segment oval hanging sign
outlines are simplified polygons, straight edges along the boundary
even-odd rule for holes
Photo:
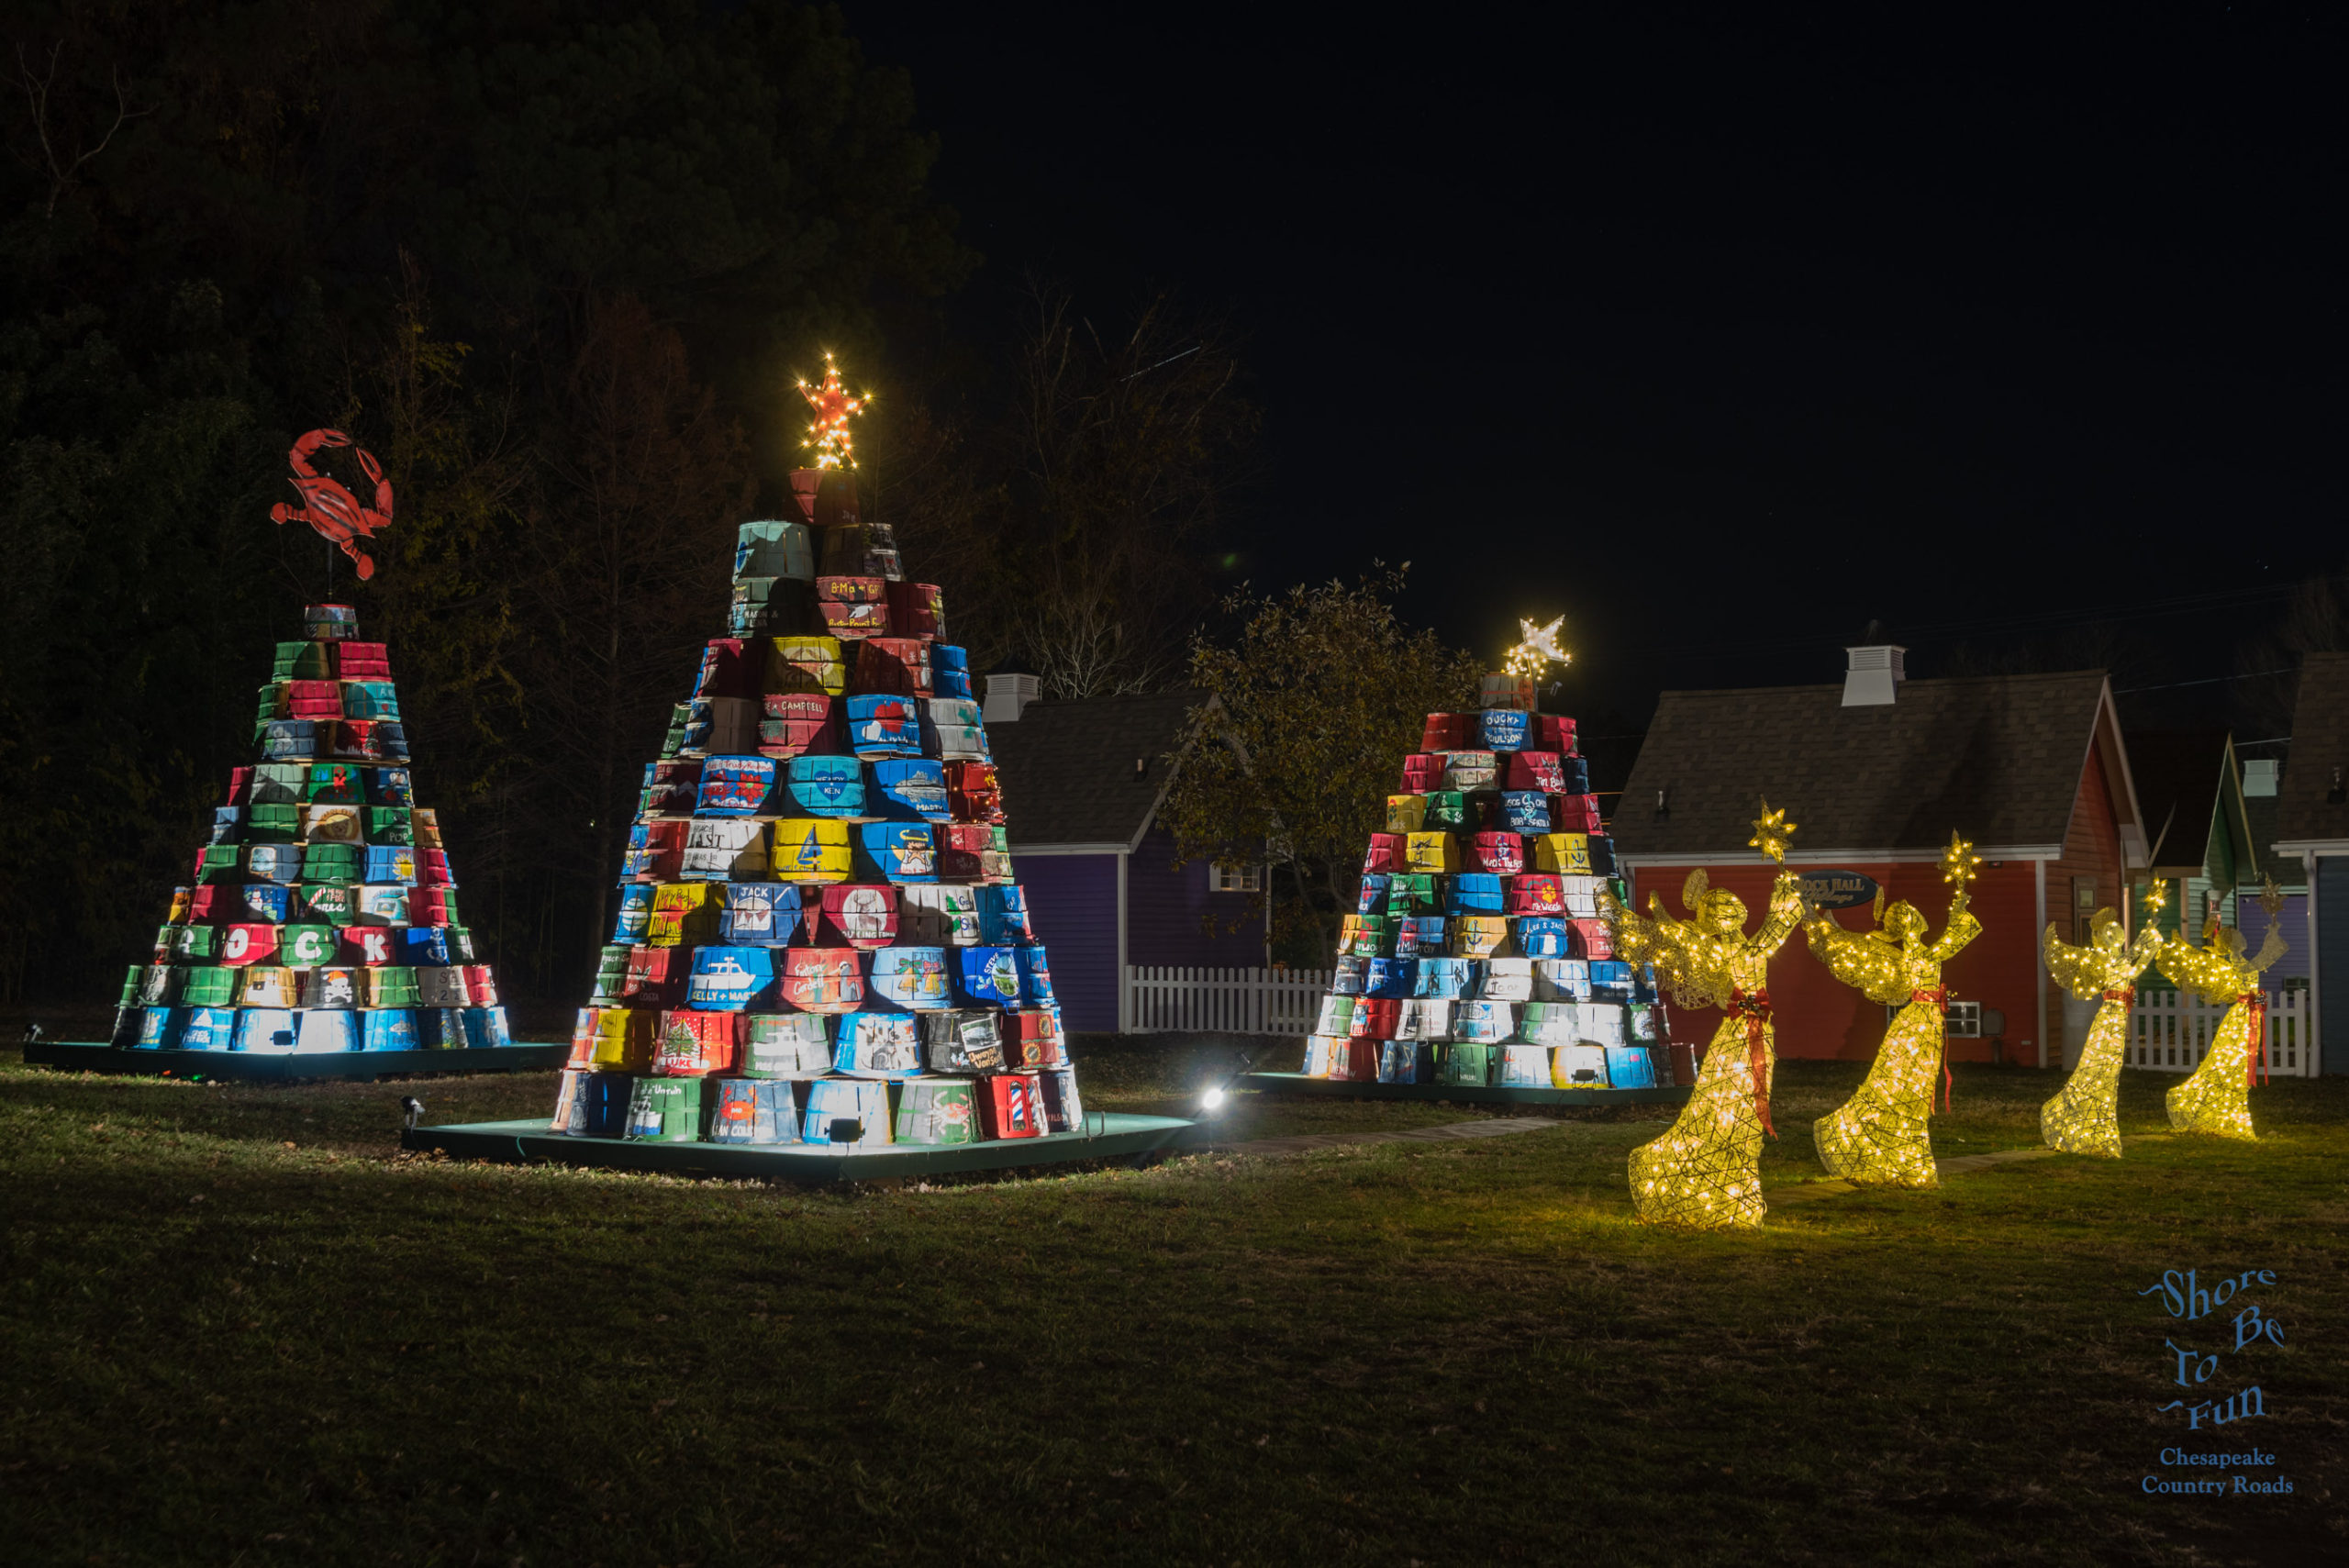
[[[1816,908],[1837,909],[1872,903],[1879,889],[1875,879],[1860,872],[1845,870],[1820,870],[1801,872],[1799,878],[1802,893]]]

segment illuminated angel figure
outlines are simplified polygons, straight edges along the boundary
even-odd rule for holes
[[[1702,869],[1691,873],[1681,895],[1693,918],[1683,923],[1667,917],[1660,896],[1651,895],[1651,917],[1641,917],[1601,894],[1601,909],[1612,929],[1617,957],[1636,966],[1649,964],[1680,1006],[1724,1008],[1688,1103],[1666,1134],[1631,1151],[1630,1176],[1635,1212],[1645,1222],[1699,1229],[1759,1226],[1765,1211],[1758,1169],[1763,1134],[1770,1126],[1768,1102],[1776,1057],[1766,973],[1769,960],[1801,922],[1801,894],[1794,873],[1780,870],[1761,930],[1745,937],[1746,906],[1727,890],[1710,888]]]
[[[2056,1150],[2118,1159],[2122,1151],[2117,1123],[2117,1084],[2125,1048],[2136,978],[2162,954],[2163,938],[2150,923],[2132,940],[2111,907],[2095,912],[2090,945],[2077,947],[2060,940],[2055,925],[2048,926],[2043,940],[2043,959],[2054,979],[2077,999],[2102,998],[2076,1066],[2059,1093],[2042,1106],[2043,1142]]]
[[[1943,870],[1955,884],[1942,936],[1927,942],[1925,917],[1905,900],[1879,909],[1879,929],[1861,933],[1847,931],[1828,913],[1817,913],[1806,925],[1812,952],[1842,981],[1881,1005],[1905,1004],[1889,1027],[1869,1072],[1851,1101],[1814,1124],[1814,1138],[1823,1162],[1833,1175],[1856,1183],[1930,1187],[1939,1183],[1930,1143],[1929,1120],[1936,1078],[1942,1077],[1947,991],[1940,983],[1941,967],[1979,934],[1980,924],[1967,910],[1971,850],[1954,839]]]
[[[2245,958],[2241,931],[2221,925],[2214,911],[2205,929],[2206,946],[2196,947],[2180,934],[2163,942],[2157,961],[2162,974],[2181,988],[2195,991],[2211,1005],[2230,1004],[2200,1066],[2187,1080],[2169,1090],[2165,1100],[2173,1129],[2248,1140],[2256,1139],[2248,1109],[2247,1083],[2264,1045],[2265,995],[2260,984],[2260,973],[2284,955],[2288,944],[2272,920],[2257,956]]]

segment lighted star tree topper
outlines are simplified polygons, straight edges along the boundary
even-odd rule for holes
[[[1749,841],[1749,846],[1761,850],[1769,859],[1783,865],[1791,838],[1799,826],[1787,820],[1785,809],[1772,810],[1764,798],[1761,803],[1761,815],[1751,821],[1755,834]]]
[[[805,444],[816,452],[816,467],[823,469],[855,467],[849,420],[872,401],[870,393],[852,397],[843,388],[833,353],[825,352],[825,373],[820,385],[811,385],[804,377],[796,384],[817,417],[809,428],[810,438]]]
[[[1963,840],[1954,829],[1950,845],[1942,858],[1941,866],[1944,882],[1961,888],[1974,880],[1982,862],[1980,857],[1974,854],[1972,843]]]
[[[1522,639],[1506,657],[1504,667],[1507,674],[1540,681],[1552,662],[1563,666],[1570,663],[1571,654],[1558,647],[1558,639],[1563,629],[1564,617],[1562,614],[1545,626],[1538,627],[1531,619],[1520,617]]]

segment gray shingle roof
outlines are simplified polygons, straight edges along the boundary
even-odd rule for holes
[[[1197,691],[1182,689],[1155,695],[1030,703],[1018,720],[988,725],[988,740],[1001,784],[1009,840],[1013,847],[1051,844],[1130,842],[1139,836],[1168,778],[1165,754],[1177,750],[1188,733],[1188,712],[1204,699]],[[1135,759],[1147,759],[1146,772],[1137,778]]]
[[[2053,845],[2064,840],[2095,732],[2105,673],[2087,672],[1905,682],[1891,706],[1843,707],[1842,684],[1664,694],[1610,826],[1620,851],[1632,855],[1750,855],[1751,819],[1764,795],[1800,826],[1797,851],[1930,851],[1946,844],[1953,828],[1978,846]],[[1667,811],[1656,812],[1658,790],[1666,791]]]
[[[2349,780],[2349,652],[2310,652],[2303,657],[2293,721],[2291,750],[2278,789],[2277,842],[2303,842],[2349,840],[2349,802],[2328,802],[2337,770]]]

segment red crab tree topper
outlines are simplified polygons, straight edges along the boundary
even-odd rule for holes
[[[287,455],[294,475],[291,481],[303,505],[276,504],[270,514],[274,522],[303,521],[351,559],[362,581],[373,577],[373,562],[359,543],[391,525],[394,510],[394,489],[371,452],[354,447],[351,438],[340,431],[322,428],[309,431],[298,439]],[[364,505],[340,482],[318,471],[311,460],[323,449],[352,447],[362,471],[374,486],[373,506]]]

